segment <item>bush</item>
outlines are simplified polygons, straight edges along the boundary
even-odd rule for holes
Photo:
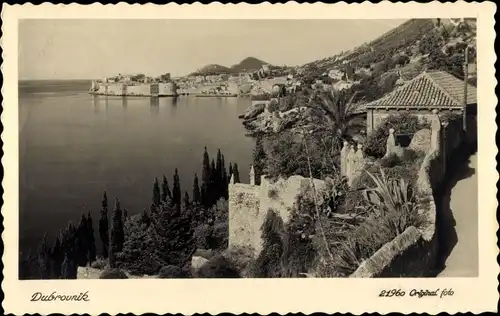
[[[158,278],[181,278],[183,275],[181,268],[171,265],[167,265],[169,266],[162,267],[159,272]]]
[[[92,262],[91,267],[92,268],[97,269],[101,269],[99,270],[105,269],[108,265],[108,260],[101,257],[100,257],[95,260],[97,261]]]
[[[413,115],[408,112],[404,112],[395,115],[391,115],[384,119],[382,123],[373,131],[369,134],[364,149],[365,154],[376,158],[380,158],[384,156],[386,152],[387,139],[389,135],[389,129],[393,128],[396,134],[413,134],[419,130],[428,127],[427,122],[420,122],[417,116]]]
[[[121,270],[116,268],[112,268],[114,269],[108,269],[103,271],[100,276],[99,279],[128,279],[127,275]]]
[[[385,168],[391,168],[401,163],[401,159],[400,158],[397,154],[393,153],[388,156],[382,158],[380,162],[380,165]]]
[[[272,188],[268,190],[268,197],[271,199],[276,200],[278,197],[278,191],[274,188]]]
[[[271,95],[267,93],[264,94],[254,95],[251,96],[251,100],[256,101],[267,101],[271,99]]]
[[[282,277],[281,257],[282,257],[284,245],[283,237],[285,230],[282,218],[273,210],[269,208],[264,222],[261,227],[261,234],[263,242],[263,248],[253,265],[252,270],[253,276],[259,278],[271,278]]]
[[[232,247],[227,249],[223,252],[223,256],[232,264],[242,277],[251,277],[251,265],[254,259],[255,250],[249,247]]]
[[[275,113],[273,112],[279,111],[279,109],[280,105],[278,101],[274,100],[272,100],[269,102],[268,109],[270,113]]]
[[[225,258],[221,255],[216,255],[207,262],[201,266],[198,272],[198,277],[201,278],[241,278],[236,268]]]
[[[304,143],[307,141],[307,145],[310,156],[311,167],[313,177],[320,179],[332,174],[338,164],[338,155],[335,155],[326,145],[333,141],[333,135],[325,135],[325,137],[307,136],[305,138],[301,135],[295,134],[291,131],[286,130],[278,134],[269,137],[265,139],[266,157],[264,172],[269,178],[274,180],[280,177],[288,178],[292,175],[300,175],[305,177],[309,177],[309,170],[307,162],[307,157]]]

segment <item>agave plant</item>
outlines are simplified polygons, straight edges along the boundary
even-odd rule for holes
[[[364,191],[364,197],[367,202],[375,206],[375,209],[378,210],[378,216],[386,216],[387,213],[396,214],[408,214],[413,210],[414,204],[413,197],[409,188],[408,184],[404,179],[392,180],[388,178],[382,168],[380,168],[380,176],[373,174],[366,170],[367,174],[372,178],[375,184],[375,187]]]

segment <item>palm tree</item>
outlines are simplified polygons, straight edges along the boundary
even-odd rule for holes
[[[358,92],[353,93],[348,90],[343,90],[339,91],[332,89],[329,91],[322,91],[316,94],[310,102],[309,106],[312,110],[312,114],[314,118],[316,127],[315,131],[321,133],[326,133],[331,136],[334,135],[333,139],[332,150],[336,151],[340,151],[344,141],[350,141],[357,132],[364,129],[366,125],[364,118],[361,117],[357,111],[357,104],[353,102]]]

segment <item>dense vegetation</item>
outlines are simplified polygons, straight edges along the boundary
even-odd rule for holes
[[[222,152],[218,151],[216,159],[210,160],[206,147],[203,156],[203,169],[201,183],[195,173],[191,195],[186,191],[182,197],[180,189],[180,180],[177,170],[174,170],[172,190],[165,175],[160,184],[157,178],[153,180],[152,203],[148,210],[144,209],[141,213],[129,217],[127,210],[122,207],[118,198],[114,202],[114,207],[110,217],[108,213],[108,201],[107,192],[103,193],[101,215],[98,225],[98,234],[102,245],[101,252],[97,254],[93,221],[90,213],[82,216],[78,227],[71,221],[51,245],[45,236],[40,243],[38,253],[20,260],[20,279],[39,278],[45,279],[56,278],[66,278],[73,279],[77,277],[77,267],[84,267],[90,265],[100,268],[123,269],[133,274],[156,274],[165,266],[184,268],[196,248],[226,249],[227,245],[227,200],[229,180],[232,176],[235,182],[239,182],[239,172],[237,164],[230,164],[227,171]]]

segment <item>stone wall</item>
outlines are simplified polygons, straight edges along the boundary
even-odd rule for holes
[[[464,134],[460,128],[459,124],[449,124],[440,120],[438,115],[435,111],[431,117],[431,146],[424,159],[420,169],[416,185],[418,212],[424,215],[426,219],[426,224],[418,229],[412,226],[394,239],[383,246],[371,257],[361,264],[358,268],[350,277],[410,277],[429,276],[436,267],[436,260],[439,248],[436,229],[436,203],[434,199],[434,194],[442,184],[448,160],[464,139]]]
[[[283,220],[285,224],[288,222],[290,213],[296,201],[298,196],[310,189],[310,179],[299,176],[292,176],[287,179],[280,179],[276,181],[272,181],[264,176],[261,176],[261,185],[255,185],[253,167],[250,173],[250,184],[236,183],[229,182],[229,247],[249,247],[254,249],[256,257],[262,249],[261,228],[270,209],[276,212]],[[318,193],[325,189],[325,183],[321,180],[314,179],[314,186]]]
[[[134,96],[138,96],[149,95],[150,93],[150,85],[148,84],[142,84],[144,85],[129,86],[127,87],[127,91],[128,95]]]
[[[260,236],[256,233],[259,231],[263,221],[263,215],[260,211],[260,191],[258,186],[238,183],[229,184],[229,201],[228,205],[229,211],[229,247],[240,246],[248,246],[256,250],[260,249]]]

